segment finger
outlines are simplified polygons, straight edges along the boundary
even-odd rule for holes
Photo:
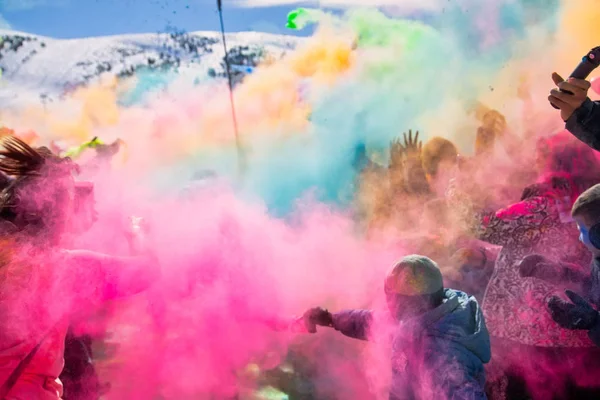
[[[577,101],[577,98],[572,94],[566,93],[561,91],[557,89],[552,89],[550,94],[568,104],[572,104],[570,102]]]
[[[552,74],[552,78],[553,82],[557,85],[564,81],[564,80],[558,73],[554,72]]]
[[[589,81],[581,79],[569,78],[568,83],[572,85],[581,89],[582,90],[587,92],[591,86],[591,84]]]
[[[578,294],[570,290],[566,290],[565,292],[568,298],[576,305],[587,308],[590,307],[589,303],[582,297]]]
[[[416,131],[415,138],[414,140],[415,142],[416,145],[418,143],[419,131]]]
[[[409,129],[409,143],[411,146],[413,142],[412,139],[412,131],[413,130]]]
[[[567,109],[572,106],[570,104],[559,97],[553,94],[548,97],[548,101],[552,104],[556,106],[560,109]]]
[[[585,89],[583,89],[566,81],[565,81],[558,84],[558,88],[562,91],[565,92],[569,92],[575,94],[583,94],[585,93]]]
[[[404,144],[406,147],[407,143],[407,137],[406,133],[403,133],[404,139]]]
[[[557,98],[551,95],[548,97],[549,102],[554,106],[559,109],[566,109],[570,107],[568,104]]]

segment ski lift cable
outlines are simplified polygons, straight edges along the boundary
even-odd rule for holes
[[[235,140],[238,157],[238,164],[240,172],[243,172],[244,168],[244,156],[241,142],[239,134],[238,124],[234,99],[233,92],[233,82],[231,70],[231,66],[229,61],[224,24],[222,8],[222,0],[217,0],[217,7],[219,15],[222,39],[225,55],[224,59],[226,67],[226,72],[228,80],[229,93],[233,126],[234,130]]]

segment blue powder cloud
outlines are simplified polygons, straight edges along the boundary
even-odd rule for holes
[[[408,129],[420,129],[416,122],[422,112],[434,110],[450,99],[460,99],[466,108],[477,99],[482,89],[476,86],[477,77],[494,76],[514,54],[514,43],[526,38],[527,30],[534,24],[551,34],[556,27],[556,16],[559,11],[558,2],[553,0],[546,6],[535,0],[506,2],[497,9],[494,31],[499,40],[491,47],[485,47],[482,42],[481,28],[475,21],[476,16],[486,12],[488,5],[473,0],[469,2],[469,13],[452,3],[443,12],[420,17],[427,23],[420,25],[415,21],[388,18],[375,11],[352,11],[348,16],[365,40],[358,51],[361,68],[341,78],[336,86],[323,92],[312,105],[311,130],[274,139],[275,135],[264,134],[269,140],[257,139],[252,142],[251,162],[239,189],[248,196],[261,198],[273,214],[283,216],[291,212],[298,201],[308,194],[318,200],[340,207],[350,206],[357,172],[352,167],[357,146],[365,145],[369,152],[377,151],[385,154],[389,141]],[[192,169],[214,169],[221,175],[236,177],[235,150],[228,149],[208,154],[199,154],[193,159],[185,162]],[[399,28],[408,26],[416,29],[409,46],[395,46],[407,38],[397,37]]]

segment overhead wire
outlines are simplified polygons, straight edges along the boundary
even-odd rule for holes
[[[239,132],[233,89],[233,79],[231,71],[231,65],[229,60],[229,56],[225,32],[222,4],[222,0],[217,0],[217,5],[220,21],[221,33],[225,56],[224,60],[226,67],[226,73],[228,81],[230,103],[232,120],[238,161],[238,168],[240,175],[244,172],[246,164],[245,155]]]

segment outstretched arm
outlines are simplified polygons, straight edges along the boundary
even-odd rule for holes
[[[368,310],[348,310],[333,314],[332,313],[333,321],[333,325],[332,327],[346,336],[361,340],[368,340],[368,336],[373,319],[372,311]]]
[[[372,312],[368,310],[348,310],[333,314],[321,307],[318,307],[307,310],[298,322],[302,321],[308,333],[317,333],[317,326],[328,327],[333,328],[346,336],[357,339],[364,340],[368,340],[368,336],[373,319]]]
[[[71,281],[68,287],[72,287],[75,293],[80,294],[83,299],[88,299],[94,302],[100,302],[134,295],[143,291],[156,281],[160,275],[157,260],[149,255],[125,257],[114,256],[85,250],[64,251]]]
[[[554,262],[539,254],[531,254],[522,259],[518,264],[519,272],[522,277],[532,277],[543,280],[558,286],[568,284],[578,285],[584,289],[589,287],[591,278],[589,272],[587,273],[577,264],[565,262]]]

